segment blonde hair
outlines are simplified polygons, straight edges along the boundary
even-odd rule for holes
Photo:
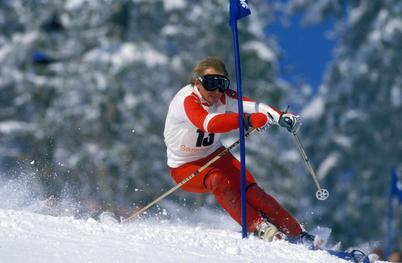
[[[198,81],[197,77],[200,76],[204,75],[204,73],[208,68],[212,68],[228,77],[228,73],[224,64],[223,61],[216,57],[211,56],[203,59],[194,67],[191,80],[189,81],[193,84]]]

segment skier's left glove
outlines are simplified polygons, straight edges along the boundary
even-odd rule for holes
[[[295,134],[296,133],[297,133],[301,125],[300,116],[298,116],[288,112],[285,112],[280,115],[280,117],[278,123],[280,126],[285,128],[290,132]]]

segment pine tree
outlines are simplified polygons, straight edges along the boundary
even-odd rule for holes
[[[304,11],[307,23],[333,18],[335,22],[335,34],[339,37],[340,41],[335,53],[336,57],[327,71],[325,80],[318,95],[311,104],[307,106],[304,112],[309,114],[303,129],[304,136],[310,138],[306,143],[312,159],[317,165],[318,174],[332,193],[331,199],[319,206],[319,214],[316,218],[317,223],[324,223],[332,227],[336,238],[345,241],[348,245],[368,241],[382,241],[385,235],[386,209],[386,194],[388,190],[390,169],[394,165],[400,165],[402,161],[401,144],[402,146],[400,117],[402,113],[401,77],[402,69],[401,58],[402,18],[402,2],[387,1],[328,1],[324,2],[308,1],[291,1],[292,10]],[[401,242],[400,235],[398,236],[396,242]]]

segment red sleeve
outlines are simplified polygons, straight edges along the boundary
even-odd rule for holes
[[[215,116],[209,121],[207,129],[208,129],[208,132],[213,133],[224,133],[229,132],[239,127],[238,120],[238,114],[236,113],[227,113],[223,114],[219,114]]]
[[[239,128],[238,115],[237,113],[227,113],[225,114],[219,114],[213,117],[208,124],[208,132],[217,133],[224,133]],[[250,119],[251,123],[253,127],[258,128],[262,127],[266,125],[268,121],[266,114],[262,113],[252,113]]]
[[[204,127],[204,123],[209,113],[202,107],[198,98],[194,96],[187,96],[184,101],[184,106],[185,112],[192,124],[196,126],[199,130],[205,131]],[[207,128],[207,132],[212,133],[224,133],[239,128],[238,121],[238,113],[225,113],[223,114],[217,114],[209,120]]]

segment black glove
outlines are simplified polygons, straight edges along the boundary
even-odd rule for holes
[[[246,131],[253,127],[251,121],[250,116],[251,118],[251,114],[245,113],[244,112],[243,120],[244,130]]]
[[[281,115],[278,122],[280,126],[286,128],[289,132],[293,133],[297,133],[301,125],[300,117],[291,113],[287,112],[285,112],[281,114]]]

